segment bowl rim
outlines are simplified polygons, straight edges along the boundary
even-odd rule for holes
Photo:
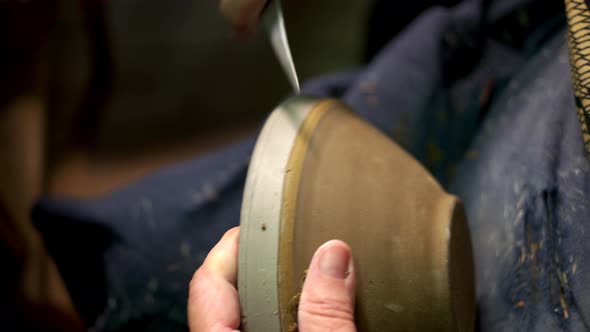
[[[278,276],[279,242],[281,211],[283,196],[285,174],[291,153],[299,131],[314,106],[321,102],[322,98],[296,96],[287,99],[278,105],[268,117],[257,139],[248,169],[241,208],[238,262],[238,288],[242,319],[242,329],[253,331],[281,331],[281,320],[279,312]]]

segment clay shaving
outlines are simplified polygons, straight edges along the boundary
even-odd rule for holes
[[[306,277],[308,270],[304,270],[303,275],[299,289],[301,290],[295,294],[291,299],[288,304],[288,310],[292,318],[293,323],[289,324],[287,331],[290,332],[298,332],[298,308],[300,300],[302,287]]]

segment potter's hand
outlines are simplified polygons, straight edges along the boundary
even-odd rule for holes
[[[321,246],[313,256],[302,291],[298,315],[299,330],[305,332],[326,330],[344,332],[356,331],[353,318],[355,277],[350,248],[342,241],[332,240]],[[235,287],[237,276],[238,228],[233,228],[225,234],[221,240],[211,251],[203,264],[196,272],[190,284],[188,311],[189,324],[191,332],[236,331],[240,325],[240,317],[238,295]]]
[[[341,241],[333,240],[321,246],[314,254],[307,273],[302,292],[298,312],[298,322],[299,330],[304,332],[315,331],[332,331],[345,332],[356,331],[354,323],[354,306],[355,276],[350,247]]]
[[[251,34],[259,23],[260,15],[267,1],[268,0],[220,0],[219,4],[221,12],[226,19],[232,26],[238,35],[247,36]]]

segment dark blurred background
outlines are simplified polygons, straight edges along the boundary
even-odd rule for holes
[[[219,14],[215,0],[184,0],[171,3],[159,1],[129,1],[95,2],[95,7],[85,11],[80,1],[66,0],[59,4],[57,28],[51,34],[51,102],[49,122],[49,192],[84,197],[100,195],[156,169],[166,163],[186,159],[252,132],[279,101],[290,93],[288,84],[261,30],[250,41],[232,38],[229,27]],[[298,72],[302,82],[319,74],[356,67],[365,59],[367,54],[367,21],[372,4],[370,0],[285,0],[286,24]],[[88,83],[92,76],[94,83],[95,96],[87,97]],[[100,89],[110,90],[101,96]]]

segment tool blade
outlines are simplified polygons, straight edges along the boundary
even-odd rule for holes
[[[285,73],[292,87],[296,94],[300,94],[300,89],[298,76],[295,67],[288,40],[280,0],[270,0],[263,16],[263,24],[269,36],[270,42],[279,62]]]

